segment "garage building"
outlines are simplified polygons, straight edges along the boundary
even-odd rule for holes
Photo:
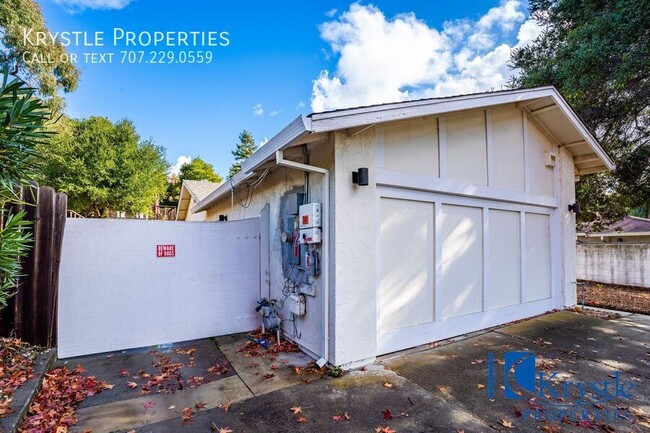
[[[277,299],[284,333],[321,361],[352,368],[373,361],[377,356],[539,314],[575,304],[575,242],[574,183],[577,176],[613,169],[613,163],[554,87],[544,87],[368,106],[300,116],[271,139],[242,165],[243,170],[191,209],[193,213],[207,211],[207,220],[233,220],[260,216],[262,224],[261,297]],[[316,202],[320,216],[299,205]]]

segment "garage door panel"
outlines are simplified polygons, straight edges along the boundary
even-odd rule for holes
[[[551,262],[550,239],[550,216],[543,214],[527,213],[525,217],[525,228],[526,262],[525,269],[526,275],[523,301],[526,302],[549,298],[551,295]]]
[[[379,330],[385,332],[433,321],[434,307],[434,215],[432,203],[385,198],[381,198],[381,269]]]
[[[489,228],[490,234],[489,238],[488,257],[489,268],[486,298],[486,310],[519,304],[521,300],[521,253],[520,216],[519,212],[489,209]]]
[[[442,236],[441,281],[438,297],[440,304],[440,319],[444,319],[474,313],[482,310],[482,282],[483,254],[482,249],[483,235],[482,208],[451,205],[443,204],[442,211],[441,232]]]

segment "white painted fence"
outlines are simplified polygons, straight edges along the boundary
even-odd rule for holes
[[[124,220],[68,219],[66,223],[61,261],[58,307],[58,356],[62,358],[188,340],[251,330],[258,326],[258,317],[254,310],[260,293],[259,256],[259,218],[228,222],[183,222]],[[157,245],[175,245],[175,257],[157,258]]]
[[[605,283],[650,287],[650,243],[628,244],[624,243],[600,244],[590,244],[581,243],[577,244],[576,272],[577,278]]]

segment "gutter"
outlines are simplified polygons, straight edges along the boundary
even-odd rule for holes
[[[323,347],[321,357],[317,362],[320,368],[329,362],[329,276],[329,240],[330,236],[329,229],[329,206],[330,184],[330,174],[329,170],[323,168],[291,161],[284,159],[283,150],[277,150],[275,154],[276,160],[276,165],[308,172],[320,174],[323,176],[322,191],[322,208],[321,213],[322,217],[322,230],[324,234],[322,242],[322,261],[323,301],[324,305],[323,310]]]

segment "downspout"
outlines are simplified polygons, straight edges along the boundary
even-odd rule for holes
[[[322,273],[324,305],[323,310],[324,321],[323,328],[323,350],[320,358],[317,362],[320,368],[329,361],[329,267],[329,199],[330,187],[329,182],[330,174],[329,170],[323,168],[287,160],[283,158],[283,149],[276,151],[276,165],[319,174],[323,175],[322,194],[322,230],[324,234],[322,241]]]

